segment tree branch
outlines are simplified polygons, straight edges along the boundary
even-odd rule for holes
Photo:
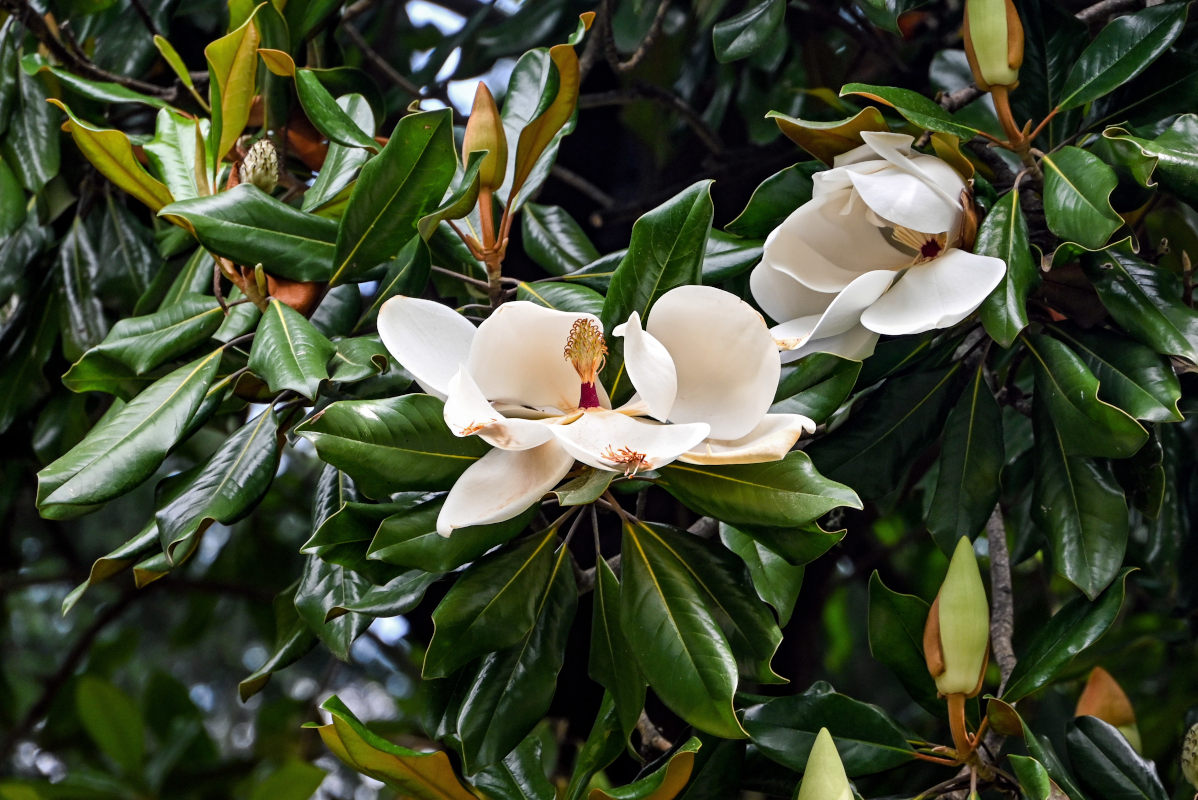
[[[679,114],[708,150],[715,154],[723,153],[724,146],[716,132],[711,129],[697,112],[679,96],[668,90],[649,84],[638,82],[632,86],[622,89],[602,93],[580,96],[578,105],[579,109],[593,108],[611,105],[623,105],[642,100],[648,100],[671,109]]]
[[[1076,18],[1088,24],[1097,20],[1102,20],[1121,12],[1139,8],[1144,5],[1142,0],[1103,0],[1076,13]]]
[[[1005,527],[1000,505],[996,505],[986,525],[986,534],[989,547],[992,610],[990,622],[992,650],[1000,671],[1001,678],[998,694],[1001,695],[1017,661],[1012,644],[1014,611],[1010,559],[1007,544]]]

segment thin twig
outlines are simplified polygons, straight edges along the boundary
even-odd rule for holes
[[[955,91],[942,93],[938,99],[938,101],[941,107],[948,111],[955,111],[967,105],[977,98],[981,97],[984,93],[974,85],[971,84]]]
[[[489,289],[488,283],[449,269],[435,265],[432,265],[431,270],[485,290]]]
[[[649,28],[635,50],[627,59],[621,60],[615,44],[611,21],[610,0],[603,2],[603,23],[599,38],[602,38],[605,57],[609,64],[616,73],[623,73],[632,70],[640,63],[661,33],[671,0],[661,0]]]
[[[614,199],[609,195],[577,173],[558,164],[554,164],[550,174],[578,191],[593,201],[603,209],[611,208],[614,204]]]
[[[1100,20],[1119,13],[1143,7],[1141,0],[1102,0],[1076,13],[1076,18],[1088,24],[1096,20]]]
[[[345,24],[340,27],[365,57],[393,83],[401,89],[414,97],[419,98],[424,96],[420,87],[399,72],[368,44],[359,31],[353,25]]]
[[[641,736],[642,750],[652,748],[664,753],[672,749],[673,745],[669,740],[665,738],[643,710],[642,710],[635,727]]]
[[[680,97],[667,89],[644,83],[637,83],[632,86],[622,89],[581,96],[578,103],[579,109],[593,108],[612,105],[623,105],[642,100],[648,100],[671,109],[679,114],[708,150],[715,154],[723,153],[724,146],[717,133],[709,127],[700,114]]]
[[[152,37],[162,35],[149,12],[141,0],[131,0],[131,4]]]
[[[1000,505],[996,505],[986,525],[986,532],[989,548],[992,609],[990,624],[992,649],[1001,677],[998,694],[1001,695],[1016,664],[1016,657],[1012,645],[1014,610],[1010,560],[1007,544],[1005,527]]]

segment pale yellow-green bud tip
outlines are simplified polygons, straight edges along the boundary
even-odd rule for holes
[[[507,142],[502,120],[493,97],[485,84],[479,81],[471,113],[466,125],[462,150],[464,163],[468,162],[470,153],[485,150],[488,154],[484,159],[479,171],[481,187],[493,191],[504,185],[507,164]]]
[[[269,139],[261,139],[254,143],[242,161],[239,175],[241,183],[251,183],[263,192],[270,193],[275,189],[278,183],[279,169],[277,150]]]
[[[800,787],[794,800],[852,800],[853,796],[845,770],[834,743],[833,739],[826,728],[821,728],[810,752]]]
[[[941,695],[961,694],[971,698],[979,691],[988,659],[989,635],[989,608],[979,569],[969,539],[962,536],[954,550],[945,579],[930,612],[924,636],[925,658]]]
[[[1023,59],[1024,43],[1024,34],[1021,22],[1012,0],[966,0],[964,30],[965,49],[977,86],[985,91],[994,86],[1013,88],[1018,84],[1018,73]]]
[[[1185,737],[1182,748],[1181,763],[1184,777],[1198,790],[1198,722],[1190,728]]]

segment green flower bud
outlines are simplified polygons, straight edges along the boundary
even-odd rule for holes
[[[930,612],[924,634],[925,660],[941,695],[960,694],[971,698],[979,692],[988,659],[989,637],[989,609],[984,587],[970,541],[967,537],[962,537],[955,548],[946,576]]]
[[[259,139],[250,149],[241,163],[239,176],[242,183],[251,183],[263,192],[270,193],[276,188],[278,182],[279,168],[277,152],[272,142],[267,139]]]
[[[852,800],[853,796],[847,776],[831,735],[826,728],[821,728],[811,749],[796,800]]]
[[[507,145],[504,127],[493,97],[485,84],[479,81],[471,113],[466,126],[462,147],[463,163],[468,162],[470,153],[477,151],[485,151],[489,154],[484,158],[479,174],[482,188],[494,191],[502,186],[505,179],[507,163]]]
[[[1190,728],[1185,737],[1182,749],[1181,764],[1184,777],[1198,790],[1198,722]]]
[[[980,89],[990,90],[991,86],[1003,86],[1013,89],[1018,83],[1018,71],[1023,59],[1024,41],[1023,27],[1012,0],[966,0],[964,31],[965,50],[977,85]]]

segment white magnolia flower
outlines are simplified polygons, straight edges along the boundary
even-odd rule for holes
[[[961,197],[966,182],[944,160],[912,151],[912,136],[885,132],[863,132],[865,144],[835,158],[834,168],[815,175],[812,200],[800,207],[766,238],[762,261],[751,274],[751,290],[758,304],[780,324],[771,330],[790,361],[811,352],[826,352],[859,359],[872,353],[879,334],[903,335],[952,326],[973,312],[1002,279],[1007,265],[1000,259],[959,250],[965,218]]]
[[[468,468],[451,489],[438,519],[438,533],[448,535],[457,528],[511,519],[543,496],[569,472],[576,460],[595,468],[632,474],[682,460],[694,463],[740,463],[780,459],[804,431],[815,427],[805,416],[767,414],[781,370],[776,347],[760,315],[733,295],[707,287],[681,287],[663,295],[652,310],[648,330],[642,330],[638,315],[616,330],[625,336],[627,379],[642,393],[614,411],[598,378],[607,350],[600,324],[594,315],[563,312],[520,301],[505,304],[477,327],[440,303],[405,297],[391,298],[381,308],[377,328],[386,347],[428,393],[445,400],[444,421],[457,436],[476,435],[495,447]]]

